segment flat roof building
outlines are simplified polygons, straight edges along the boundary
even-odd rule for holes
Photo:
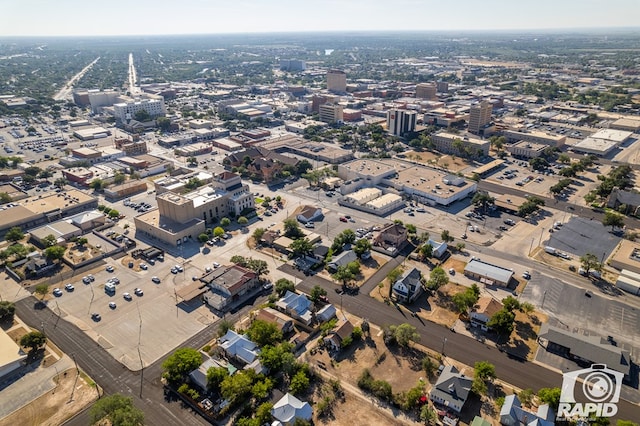
[[[413,111],[396,109],[387,110],[387,131],[392,135],[402,137],[406,134],[415,131],[417,119],[417,112]]]
[[[524,141],[534,143],[539,143],[559,148],[565,144],[567,136],[551,134],[537,131],[530,131],[508,130],[502,130],[503,137],[504,135],[508,142],[511,143],[520,141]]]
[[[22,361],[26,359],[27,355],[3,329],[0,329],[0,379],[17,369],[22,365]]]
[[[624,143],[630,139],[633,133],[629,131],[609,129],[602,129],[579,142],[572,147],[574,151],[598,155],[599,156],[605,156],[618,146]]]
[[[512,145],[506,147],[507,151],[513,155],[511,156],[526,158],[536,158],[542,155],[544,150],[549,147],[549,145],[524,141],[520,141]]]
[[[472,259],[466,266],[464,272],[465,275],[475,279],[487,285],[497,285],[505,287],[508,286],[513,276],[513,271],[510,269],[484,262],[479,259]]]
[[[461,135],[445,132],[440,132],[431,136],[431,139],[434,144],[435,149],[442,153],[453,154],[472,157],[485,156],[489,154],[490,143],[489,141],[465,135]]]
[[[346,72],[339,70],[329,70],[326,75],[327,81],[327,90],[331,92],[342,93],[346,93]]]

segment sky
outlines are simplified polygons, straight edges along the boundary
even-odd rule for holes
[[[408,30],[436,31],[451,30],[514,30],[637,27],[640,14],[640,0],[385,0],[148,0],[0,0],[0,36],[70,36],[240,33],[334,31],[385,31]]]

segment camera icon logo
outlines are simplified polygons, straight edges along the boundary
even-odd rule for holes
[[[563,374],[563,381],[561,391],[558,418],[569,419],[579,418],[584,419],[598,417],[613,417],[617,412],[616,404],[619,400],[624,373],[607,368],[606,364],[592,364],[592,367]]]

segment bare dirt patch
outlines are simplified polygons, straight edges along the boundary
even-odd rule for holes
[[[76,375],[76,370],[72,368],[55,376],[54,380],[57,384],[56,388],[41,396],[0,421],[0,426],[27,425],[53,426],[62,424],[67,420],[97,399],[98,395],[95,385],[85,374]]]
[[[421,163],[441,167],[452,172],[458,172],[471,166],[472,164],[461,158],[456,156],[446,155],[442,156],[433,152],[425,151],[418,152],[416,151],[410,151],[405,154],[408,159]]]
[[[509,353],[515,353],[529,360],[533,360],[538,346],[537,337],[539,331],[542,323],[548,321],[548,316],[538,312],[532,313],[528,315],[519,311],[515,311],[516,316],[514,324],[514,329],[507,344]]]
[[[456,271],[456,273],[464,274],[464,270],[466,266],[467,263],[461,260],[456,259],[451,256],[444,262],[445,263],[441,266],[446,270],[448,270],[452,268]]]

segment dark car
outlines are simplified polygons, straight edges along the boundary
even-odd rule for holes
[[[93,319],[96,323],[97,322],[101,321],[101,315],[98,313],[94,313],[91,315],[92,321]]]

